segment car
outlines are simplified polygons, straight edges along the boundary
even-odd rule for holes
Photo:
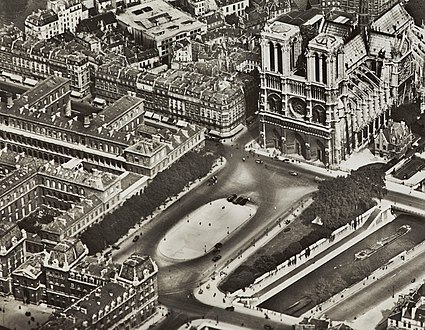
[[[220,249],[216,248],[214,248],[212,252],[215,256],[216,255],[220,253]]]
[[[112,252],[108,251],[110,252],[106,252],[104,255],[105,258],[109,258],[112,254]]]
[[[265,324],[264,327],[265,330],[273,330],[273,327],[267,324]]]
[[[229,306],[224,309],[227,311],[234,311],[235,307],[234,309],[234,306]]]
[[[215,255],[212,259],[213,262],[216,262],[222,258],[222,256],[220,255]]]
[[[245,198],[241,196],[240,196],[238,197],[231,202],[234,204],[240,204],[240,202]]]
[[[228,202],[232,202],[237,196],[236,194],[232,194],[228,196],[227,199]]]
[[[219,243],[216,243],[214,247],[218,249],[221,249],[223,245],[220,241]]]
[[[257,159],[254,161],[258,164],[263,164],[264,163],[263,160],[259,159]]]
[[[243,199],[238,203],[242,206],[246,205],[246,204],[249,200],[249,198],[243,197]]]
[[[283,162],[290,162],[290,159],[286,158],[281,161]]]
[[[298,173],[294,171],[290,171],[289,174],[293,176],[298,176]]]
[[[133,242],[137,242],[139,239],[139,235],[137,235],[133,238]]]
[[[121,248],[117,245],[112,245],[112,249],[117,250],[119,250]]]
[[[246,162],[244,161],[246,160],[245,157],[244,158],[243,156],[242,161]]]

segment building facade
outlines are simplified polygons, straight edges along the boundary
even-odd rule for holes
[[[0,223],[0,292],[3,293],[8,294],[12,293],[12,272],[20,266],[24,261],[24,243],[26,236],[25,231],[20,231],[16,223],[5,221],[2,216]]]
[[[42,41],[29,37],[25,39],[9,27],[5,27],[1,30],[0,41],[0,70],[3,76],[11,78],[13,74],[13,80],[23,84],[27,84],[27,79],[33,79],[37,81],[43,80],[51,75],[55,75],[70,79],[70,86],[72,91],[84,96],[89,93],[90,83],[90,76],[89,57],[78,51],[70,51],[46,41]]]
[[[81,1],[77,0],[47,0],[47,10],[41,10],[30,15],[25,20],[25,35],[31,35],[39,39],[49,39],[57,35],[62,34],[67,31],[73,33],[75,33],[78,23],[83,19],[88,18],[88,10],[83,7]]]
[[[96,74],[95,89],[96,94],[110,102],[129,92],[144,100],[144,107],[146,111],[156,113],[168,118],[173,118],[197,124],[212,130],[214,135],[225,137],[232,136],[241,130],[245,121],[245,99],[242,82],[235,80],[228,80],[218,77],[212,77],[202,74],[177,70],[169,70],[162,74],[158,74],[119,67],[105,67],[100,68]]]
[[[101,170],[107,169],[122,172],[128,170],[148,177],[152,177],[169,166],[186,152],[202,147],[204,142],[204,129],[196,125],[191,125],[181,128],[167,124],[162,125],[163,129],[168,129],[169,134],[157,139],[149,139],[137,133],[137,126],[144,124],[144,116],[145,110],[142,100],[136,97],[124,96],[98,114],[87,116],[81,121],[71,115],[69,83],[67,79],[52,76],[25,93],[14,104],[10,109],[0,109],[0,137],[2,147],[7,146],[9,150],[25,153],[42,159],[53,160],[57,163],[63,163],[72,158],[82,159],[87,166]],[[170,159],[169,155],[176,147],[181,153],[178,158]],[[177,148],[175,141],[179,141],[185,148]]]
[[[45,293],[45,274],[43,270],[43,263],[47,252],[44,251],[37,254],[32,255],[23,263],[19,267],[13,271],[12,275],[13,295],[15,299],[21,301],[25,304],[33,304],[37,305],[46,300]]]
[[[262,55],[260,114],[261,143],[266,147],[279,149],[283,154],[291,155],[328,166],[339,163],[344,160],[354,151],[363,148],[377,136],[380,128],[386,125],[392,107],[413,99],[412,82],[414,78],[414,65],[408,32],[414,20],[409,16],[402,6],[398,5],[370,23],[369,29],[358,29],[358,18],[342,13],[325,18],[314,8],[298,17],[285,15],[265,27],[261,38]],[[310,40],[304,50],[302,44],[309,32]]]
[[[104,283],[95,285],[95,288],[82,297],[58,315],[52,318],[41,327],[41,329],[58,329],[79,328],[102,329],[120,328],[124,329],[129,328],[135,328],[145,323],[156,311],[158,297],[157,278],[158,268],[156,264],[150,257],[132,254],[121,266],[113,278],[107,279]],[[86,278],[92,278],[90,273]]]

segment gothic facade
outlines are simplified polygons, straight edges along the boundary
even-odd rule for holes
[[[413,99],[414,64],[408,31],[414,23],[412,18],[401,5],[396,5],[383,15],[369,23],[367,27],[360,26],[358,15],[335,12],[325,17],[317,7],[295,15],[284,15],[266,26],[261,36],[262,58],[260,108],[260,117],[261,143],[268,148],[276,148],[284,154],[302,158],[328,166],[339,164],[353,152],[367,146],[387,123],[392,107]]]

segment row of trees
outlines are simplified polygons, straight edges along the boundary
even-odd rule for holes
[[[339,177],[321,182],[318,190],[314,195],[314,201],[311,207],[313,213],[321,219],[325,227],[331,230],[334,230],[350,222],[371,207],[376,204],[375,199],[382,199],[386,192],[383,171],[375,168],[366,168],[353,171],[348,177]]]
[[[81,236],[82,242],[87,245],[91,254],[96,254],[115,242],[124,235],[142,219],[150,215],[160,206],[166,202],[169,197],[174,196],[181,192],[185,186],[194,181],[205,176],[210,170],[214,161],[214,156],[203,152],[189,152],[167,169],[159,173],[146,188],[142,195],[136,195],[125,201],[122,206],[112,213],[106,215],[102,222],[94,225],[86,230]]]

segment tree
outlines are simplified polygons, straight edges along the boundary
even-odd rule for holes
[[[234,13],[233,13],[230,15],[225,16],[225,20],[227,24],[234,26],[236,26],[237,25],[239,21],[239,17]]]

